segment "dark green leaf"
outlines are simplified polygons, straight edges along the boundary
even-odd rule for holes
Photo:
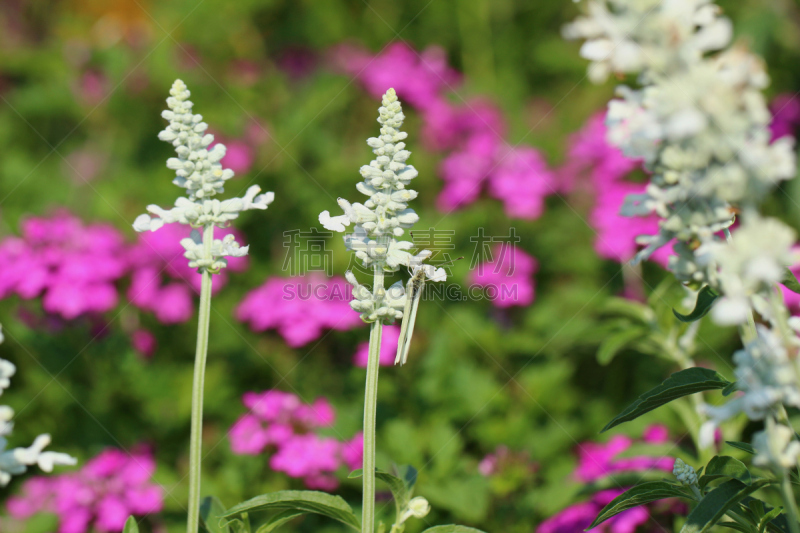
[[[129,516],[124,526],[123,533],[139,533],[138,524],[136,520],[133,516]]]
[[[735,441],[726,441],[727,444],[733,447],[754,455],[756,454],[756,451],[751,444],[743,442]]]
[[[747,485],[751,482],[751,475],[744,463],[734,458],[727,456],[715,456],[708,464],[705,470],[705,474],[699,479],[699,485],[701,489],[705,488],[709,482],[717,479],[726,478],[736,479]]]
[[[410,492],[404,480],[390,473],[376,469],[375,477],[387,484],[395,500],[397,517],[399,517],[405,508],[410,498]],[[354,471],[349,474],[348,478],[360,478],[364,472],[360,469]]]
[[[759,523],[758,527],[760,533],[764,532],[771,521],[772,521],[780,515],[783,508],[779,507],[780,508],[775,508],[763,515]]]
[[[745,497],[771,482],[764,480],[747,485],[737,480],[733,479],[722,484],[707,494],[690,513],[680,533],[702,533],[707,531],[717,523],[731,508],[735,506]]]
[[[646,413],[678,398],[699,392],[723,388],[730,383],[713,370],[698,367],[694,367],[674,373],[658,386],[643,394],[632,404],[605,426],[600,432],[604,432],[622,423],[633,420]]]
[[[601,344],[596,355],[597,361],[602,365],[606,365],[610,363],[619,351],[623,349],[633,341],[645,335],[647,330],[636,327],[632,327],[617,332],[607,337]]]
[[[683,322],[692,322],[703,318],[709,311],[714,301],[718,298],[719,294],[715,292],[711,287],[705,286],[699,291],[694,310],[687,315],[684,315],[679,313],[673,309],[674,316]]]
[[[258,496],[235,506],[225,512],[223,518],[229,519],[245,513],[272,510],[284,510],[288,509],[323,515],[343,523],[360,532],[360,524],[349,505],[340,497],[317,491],[279,491]]]
[[[200,510],[200,517],[203,525],[209,533],[229,533],[230,529],[228,525],[220,525],[220,518],[225,512],[225,507],[217,497],[210,496],[205,498],[201,503]]]
[[[301,510],[287,509],[271,517],[265,522],[261,524],[255,533],[270,533],[279,527],[292,520],[307,513]]]
[[[444,525],[440,526],[437,526],[424,530],[423,533],[486,533],[481,530],[464,526],[456,525]]]
[[[789,268],[785,268],[783,276],[781,283],[788,289],[793,292],[800,294],[800,283],[795,275]]]
[[[741,525],[736,522],[730,521],[720,522],[718,525],[722,527],[726,527],[744,533],[752,533],[752,530]]]
[[[613,500],[604,508],[587,529],[593,528],[608,519],[626,510],[661,499],[673,497],[677,497],[690,498],[685,492],[673,484],[663,481],[655,481],[641,484],[633,487]]]
[[[723,396],[728,396],[737,390],[737,382],[732,382],[723,389],[722,392]]]

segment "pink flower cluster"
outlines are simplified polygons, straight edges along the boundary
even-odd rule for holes
[[[530,305],[534,299],[534,281],[533,277],[538,268],[537,260],[510,243],[501,243],[494,247],[488,260],[478,265],[476,269],[469,273],[468,280],[471,285],[483,287],[487,298],[489,298],[494,306],[501,308]]]
[[[352,440],[341,442],[334,438],[319,436],[314,430],[332,426],[335,419],[334,408],[323,398],[318,399],[312,404],[305,404],[294,394],[273,390],[260,393],[248,393],[243,396],[243,404],[250,410],[236,421],[229,433],[232,451],[237,454],[258,455],[266,451],[271,453],[269,464],[273,470],[283,472],[292,477],[302,479],[307,487],[315,489],[332,490],[339,485],[334,473],[343,463],[351,470],[361,468],[363,453],[363,437],[358,433]]]
[[[438,207],[446,212],[475,202],[486,184],[490,195],[502,201],[508,216],[525,219],[536,219],[542,214],[545,196],[563,190],[541,154],[531,147],[510,147],[506,139],[506,126],[500,111],[493,103],[482,100],[473,100],[462,106],[453,105],[445,96],[460,82],[460,76],[448,66],[445,51],[437,47],[430,47],[420,53],[403,43],[393,43],[376,56],[358,47],[345,45],[334,48],[333,57],[341,70],[356,77],[374,97],[378,98],[392,86],[404,102],[418,110],[423,120],[423,135],[427,146],[449,153],[441,163],[440,174],[446,184],[438,199]]]
[[[671,472],[674,465],[674,459],[667,457],[659,458],[643,456],[623,458],[617,457],[632,446],[633,440],[624,436],[616,435],[607,444],[591,443],[581,444],[578,449],[579,463],[574,473],[575,478],[584,483],[590,483],[612,474],[626,472],[644,472],[654,470]],[[571,506],[543,522],[537,528],[537,533],[579,533],[584,531],[603,508],[627,489],[607,489],[595,493],[589,501],[579,503]],[[653,514],[660,512],[682,512],[681,506],[671,501],[666,501],[647,506],[639,506],[623,512],[589,531],[609,533],[634,533],[638,527],[648,522]],[[669,438],[667,428],[656,425],[646,429],[641,441],[655,444],[668,442]]]
[[[22,494],[9,498],[6,509],[13,518],[24,519],[42,511],[58,515],[60,523],[58,533],[85,533],[91,530],[102,532],[121,532],[129,515],[141,516],[161,512],[163,505],[163,492],[161,487],[150,482],[156,466],[150,453],[139,451],[129,454],[117,449],[108,449],[86,463],[81,471],[53,476],[37,476],[26,481],[22,488]]]
[[[115,283],[127,272],[128,266],[125,257],[125,244],[121,234],[111,226],[102,224],[84,224],[77,218],[65,211],[59,211],[49,218],[29,218],[21,223],[21,237],[9,237],[0,243],[0,260],[5,265],[3,274],[0,278],[0,299],[15,294],[24,299],[32,299],[41,296],[44,310],[70,320],[82,315],[106,312],[115,307],[118,299]]]
[[[626,180],[633,171],[641,169],[641,162],[627,158],[606,140],[605,113],[601,112],[591,117],[581,131],[572,136],[568,150],[568,163],[560,170],[564,183],[588,185],[597,199],[590,215],[590,223],[596,232],[595,249],[601,257],[622,263],[631,259],[640,247],[636,242],[636,236],[658,233],[658,220],[657,216],[641,217],[624,217],[619,213],[627,195],[643,192],[645,184]],[[661,265],[666,267],[671,250],[667,247],[662,247],[649,258]]]
[[[196,270],[188,266],[188,262],[183,255],[185,251],[179,241],[189,236],[192,230],[188,226],[179,224],[169,224],[154,232],[138,233],[138,242],[128,249],[128,260],[131,270],[131,283],[127,294],[130,301],[139,308],[153,313],[161,323],[170,324],[186,322],[192,317],[194,310],[193,296],[200,293],[201,276]],[[227,283],[228,276],[227,270],[238,272],[247,269],[248,261],[246,257],[228,257],[228,266],[214,277],[212,289],[215,293]],[[228,234],[233,234],[238,242],[242,242],[242,236],[233,228],[215,231],[215,238],[221,239]]]
[[[349,304],[352,288],[343,277],[328,278],[316,272],[307,275],[287,278],[272,277],[268,279],[264,285],[248,293],[236,309],[237,320],[248,323],[253,331],[260,332],[275,328],[291,347],[299,347],[320,337],[326,329],[343,331],[364,325],[357,312],[352,311]]]

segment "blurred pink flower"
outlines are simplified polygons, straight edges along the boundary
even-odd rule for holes
[[[7,503],[7,510],[13,518],[26,518],[39,512],[49,512],[60,516],[59,533],[85,533],[92,529],[101,532],[121,532],[129,515],[139,516],[161,512],[163,505],[163,489],[150,481],[157,465],[149,452],[137,451],[129,454],[117,449],[108,449],[91,460],[78,472],[46,477],[39,476],[32,478],[23,484],[21,495],[11,497]]]
[[[351,471],[356,470],[361,468],[363,464],[363,433],[359,431],[351,440],[343,442],[341,452],[343,461]]]
[[[0,299],[15,294],[24,299],[31,299],[43,295],[43,308],[49,313],[57,314],[66,319],[74,319],[81,315],[104,312],[116,306],[118,295],[115,284],[125,273],[128,267],[122,235],[111,226],[100,224],[85,225],[77,218],[65,211],[59,211],[48,218],[29,218],[21,223],[21,237],[10,237],[0,243],[0,258],[6,266],[0,281]]]
[[[327,328],[342,331],[364,325],[359,315],[350,308],[351,286],[341,277],[328,278],[318,273],[312,273],[307,275],[288,278],[273,277],[267,280],[265,284],[247,294],[236,309],[236,316],[238,320],[249,323],[251,329],[257,332],[275,328],[290,347],[298,347],[319,338]]]
[[[187,226],[175,223],[166,225],[154,232],[139,233],[137,243],[129,248],[128,255],[129,261],[133,270],[131,284],[128,290],[128,298],[133,304],[141,309],[152,312],[161,323],[168,324],[181,323],[190,319],[194,311],[193,295],[200,292],[201,276],[196,270],[188,266],[188,261],[183,255],[185,251],[180,244],[180,240],[189,236],[192,230]],[[239,272],[247,269],[248,257],[228,257],[228,267],[214,276],[213,293],[217,293],[228,281],[228,271]],[[243,242],[241,234],[233,228],[215,231],[215,238],[221,239],[228,234],[233,234],[238,242]]]
[[[509,217],[533,220],[541,216],[544,208],[544,198],[559,191],[555,174],[550,171],[542,155],[535,149],[526,147],[504,150],[505,154],[494,164],[496,165],[489,178],[489,194],[494,197],[503,201],[506,213]]]
[[[793,135],[800,124],[800,102],[796,95],[786,93],[778,95],[772,100],[769,107],[773,114],[772,121],[769,127],[772,133],[772,141],[785,136]]]
[[[533,277],[538,268],[538,263],[534,258],[510,243],[501,243],[494,247],[488,260],[482,263],[468,275],[468,282],[474,285],[484,287],[487,297],[491,299],[493,305],[501,308],[530,305],[534,299],[534,281]]]
[[[397,351],[398,344],[400,333],[400,326],[384,326],[381,339],[381,348],[379,360],[379,365],[384,366],[393,365]],[[369,353],[369,342],[366,341],[359,344],[353,358],[353,362],[356,366],[364,368],[367,366]]]
[[[359,434],[350,441],[340,442],[334,438],[322,437],[316,434],[317,429],[333,426],[335,418],[334,408],[323,398],[318,399],[312,404],[305,404],[296,395],[276,390],[271,390],[261,393],[246,393],[242,401],[249,411],[237,420],[229,433],[232,451],[237,454],[258,455],[266,451],[271,452],[270,466],[273,470],[283,472],[292,477],[303,479],[307,487],[324,490],[334,490],[339,484],[334,474],[343,462],[349,466],[356,462],[360,465],[360,451],[358,445]]]
[[[155,336],[150,331],[143,329],[137,329],[131,336],[131,343],[134,349],[142,356],[148,359],[152,357],[157,347],[157,341]]]
[[[83,74],[80,80],[78,88],[78,95],[82,101],[90,105],[98,105],[105,98],[108,91],[108,81],[106,76],[101,72],[89,70]]]
[[[236,176],[240,176],[250,171],[255,159],[255,151],[249,140],[242,140],[227,138],[215,132],[211,132],[215,137],[215,141],[208,147],[210,149],[217,144],[223,144],[226,148],[226,154],[221,161],[222,165],[226,168],[233,170]]]

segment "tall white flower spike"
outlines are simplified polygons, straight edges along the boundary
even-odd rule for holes
[[[174,184],[185,189],[186,195],[178,198],[172,208],[166,210],[154,204],[147,207],[148,214],[141,214],[132,225],[137,232],[156,231],[167,223],[187,224],[194,228],[204,228],[204,237],[183,239],[181,243],[186,251],[185,256],[193,268],[204,269],[216,272],[228,265],[225,258],[246,255],[248,246],[241,247],[229,234],[225,241],[213,238],[213,227],[225,228],[244,211],[255,209],[264,210],[274,201],[274,192],[260,193],[260,187],[252,185],[241,198],[233,198],[221,201],[212,197],[224,191],[224,183],[235,175],[232,170],[223,168],[221,161],[226,152],[225,146],[219,143],[208,149],[214,139],[213,135],[205,133],[208,127],[201,115],[192,113],[193,104],[189,99],[191,93],[180,79],[173,83],[167,103],[169,109],[162,112],[162,117],[169,121],[169,125],[159,133],[159,139],[172,144],[178,157],[168,158],[167,167],[175,171]],[[207,247],[202,243],[206,232],[210,234],[211,244]]]

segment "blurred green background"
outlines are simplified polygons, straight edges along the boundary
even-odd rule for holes
[[[465,75],[457,98],[485,97],[500,107],[509,125],[508,140],[540,148],[554,168],[563,162],[566,139],[613,96],[614,81],[598,88],[584,78],[586,62],[578,57],[579,44],[563,41],[559,28],[578,14],[580,7],[567,0],[253,0],[223,1],[77,0],[69,1],[3,0],[0,9],[0,235],[17,235],[22,217],[47,215],[62,206],[89,222],[110,222],[134,241],[131,223],[147,204],[171,205],[178,192],[164,163],[173,150],[155,136],[165,126],[160,114],[171,83],[178,76],[190,87],[196,111],[225,139],[241,138],[256,124],[270,133],[258,146],[251,171],[231,182],[226,193],[240,196],[251,182],[277,194],[269,211],[247,213],[236,224],[250,245],[251,265],[245,273],[232,273],[228,286],[215,298],[206,392],[204,494],[216,494],[228,505],[273,489],[303,487],[301,482],[269,470],[266,457],[234,456],[224,433],[243,412],[241,394],[273,388],[295,391],[308,401],[325,395],[337,409],[336,433],[351,436],[361,428],[364,371],[350,362],[367,329],[334,333],[303,348],[291,349],[275,331],[255,335],[231,313],[245,293],[282,271],[285,230],[316,228],[318,212],[335,208],[335,197],[354,198],[357,169],[373,157],[363,140],[375,133],[376,100],[348,76],[330,69],[327,53],[335,45],[354,42],[376,53],[391,42],[404,41],[419,51],[433,44],[444,48],[451,66]],[[594,233],[585,221],[591,202],[580,195],[548,197],[544,216],[532,222],[508,219],[499,202],[488,197],[443,217],[434,204],[442,183],[436,169],[443,155],[420,143],[418,115],[407,107],[408,144],[421,177],[413,183],[421,194],[413,206],[423,222],[454,233],[456,249],[470,255],[477,227],[499,236],[516,227],[524,250],[539,260],[534,305],[501,311],[484,301],[421,306],[413,358],[407,367],[382,369],[379,411],[379,465],[410,463],[420,468],[418,491],[434,505],[428,523],[463,523],[494,532],[523,533],[576,499],[579,487],[571,478],[576,443],[598,439],[597,431],[626,404],[674,370],[670,363],[625,349],[607,367],[595,359],[599,343],[613,326],[602,311],[609,298],[623,291],[625,279],[618,264],[600,259],[592,248]],[[14,440],[23,443],[44,430],[53,433],[54,447],[86,460],[108,446],[152,445],[159,466],[155,479],[170,492],[163,514],[146,519],[143,529],[182,531],[184,521],[191,379],[196,322],[168,327],[122,302],[99,337],[95,325],[78,319],[54,330],[28,328],[29,316],[42,317],[41,302],[8,298],[0,305],[0,321],[11,334],[1,350],[20,369],[4,399],[20,412]],[[772,94],[800,90],[800,9],[796,0],[733,0],[719,3],[734,20],[737,34],[768,61]],[[698,359],[731,375],[716,354],[730,354],[736,347],[736,332],[703,325]],[[478,473],[477,463],[500,444],[527,455],[531,462],[489,478]],[[149,361],[134,353],[126,334],[137,323],[156,333],[159,348]],[[788,198],[797,188],[791,184],[769,201],[771,211],[798,225],[800,212]],[[621,430],[638,436],[646,423],[657,420],[669,424],[676,438],[686,434],[675,413],[666,409]],[[332,241],[335,274],[342,274],[351,259],[338,239]],[[657,266],[644,267],[645,293],[668,277]],[[336,491],[355,506],[360,500],[360,485],[350,479]],[[55,531],[54,521],[46,518],[19,527],[29,533]],[[336,531],[336,526],[310,519],[295,527],[297,531]],[[456,281],[464,281],[468,268],[464,261],[454,267]],[[670,285],[667,301],[676,306],[682,294]],[[18,479],[0,493],[0,501],[20,487]]]

